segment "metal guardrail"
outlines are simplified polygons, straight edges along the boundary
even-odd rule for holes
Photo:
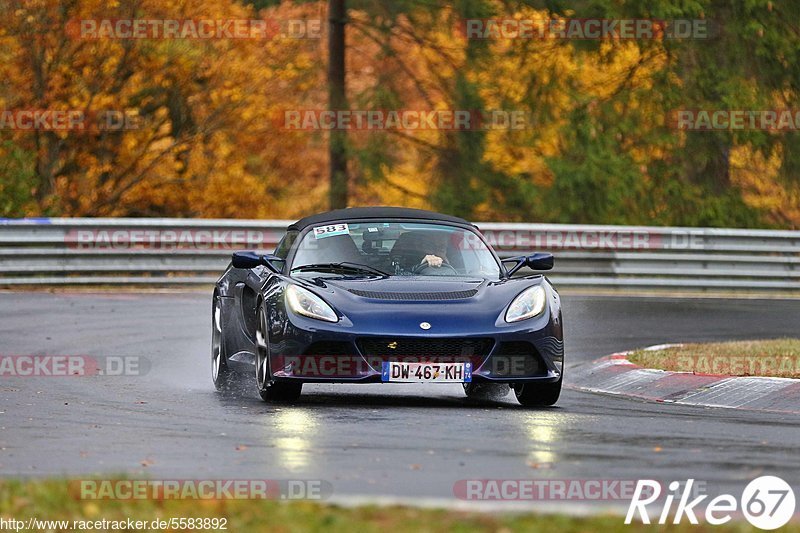
[[[560,225],[552,224],[479,223],[479,227],[502,257],[526,254],[533,251],[550,251],[556,254],[556,267],[548,276],[559,286],[695,290],[743,290],[800,292],[800,231],[743,230],[735,229]],[[152,285],[212,284],[226,267],[233,251],[247,249],[272,251],[291,221],[155,219],[54,219],[0,220],[0,286],[39,285],[103,285],[107,284]]]

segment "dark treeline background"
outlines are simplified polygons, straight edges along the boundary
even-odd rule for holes
[[[351,109],[497,109],[525,111],[533,126],[522,130],[349,132],[347,138],[349,205],[390,204],[430,208],[479,220],[800,228],[800,133],[796,131],[680,131],[670,122],[670,113],[680,109],[737,110],[800,109],[800,3],[792,0],[507,1],[349,0],[347,27],[347,100]],[[0,110],[44,109],[117,110],[135,118],[136,128],[114,131],[24,131],[0,127],[0,216],[139,216],[292,218],[328,208],[328,133],[320,131],[285,131],[274,120],[285,110],[326,109],[327,36],[315,39],[228,40],[79,39],[69,32],[69,22],[81,19],[229,19],[263,17],[282,20],[321,19],[327,34],[327,2],[208,0],[5,0],[0,8]],[[466,18],[508,18],[544,20],[554,18],[649,19],[704,19],[713,32],[705,39],[581,40],[551,39],[466,39],[459,25]]]

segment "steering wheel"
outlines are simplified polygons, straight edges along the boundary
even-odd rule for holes
[[[443,262],[441,266],[437,267],[430,266],[428,263],[421,263],[412,268],[412,273],[416,275],[437,275],[441,276],[446,275],[458,275],[458,271],[453,266],[446,262]]]

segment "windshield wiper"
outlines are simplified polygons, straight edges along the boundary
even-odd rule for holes
[[[367,265],[349,262],[340,262],[338,263],[326,263],[303,265],[292,269],[292,272],[299,271],[313,271],[336,270],[342,270],[354,272],[363,272],[384,276],[389,276],[389,274],[371,266]]]

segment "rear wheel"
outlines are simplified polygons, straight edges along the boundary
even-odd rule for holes
[[[478,400],[499,400],[506,397],[510,391],[510,387],[506,384],[488,383],[464,383],[463,385],[465,393],[469,399]]]
[[[213,299],[212,310],[212,332],[211,361],[212,379],[217,390],[222,390],[229,386],[233,378],[232,373],[227,364],[227,359],[222,338],[222,317],[221,306],[219,296],[215,294]]]
[[[516,397],[520,404],[527,407],[553,406],[559,398],[561,390],[563,375],[557,382],[540,384],[536,383],[530,383],[518,385],[514,387]]]
[[[259,306],[256,334],[256,378],[259,395],[266,402],[290,402],[295,401],[300,397],[302,390],[302,383],[289,383],[275,382],[272,377],[269,356],[267,318],[263,306]]]

